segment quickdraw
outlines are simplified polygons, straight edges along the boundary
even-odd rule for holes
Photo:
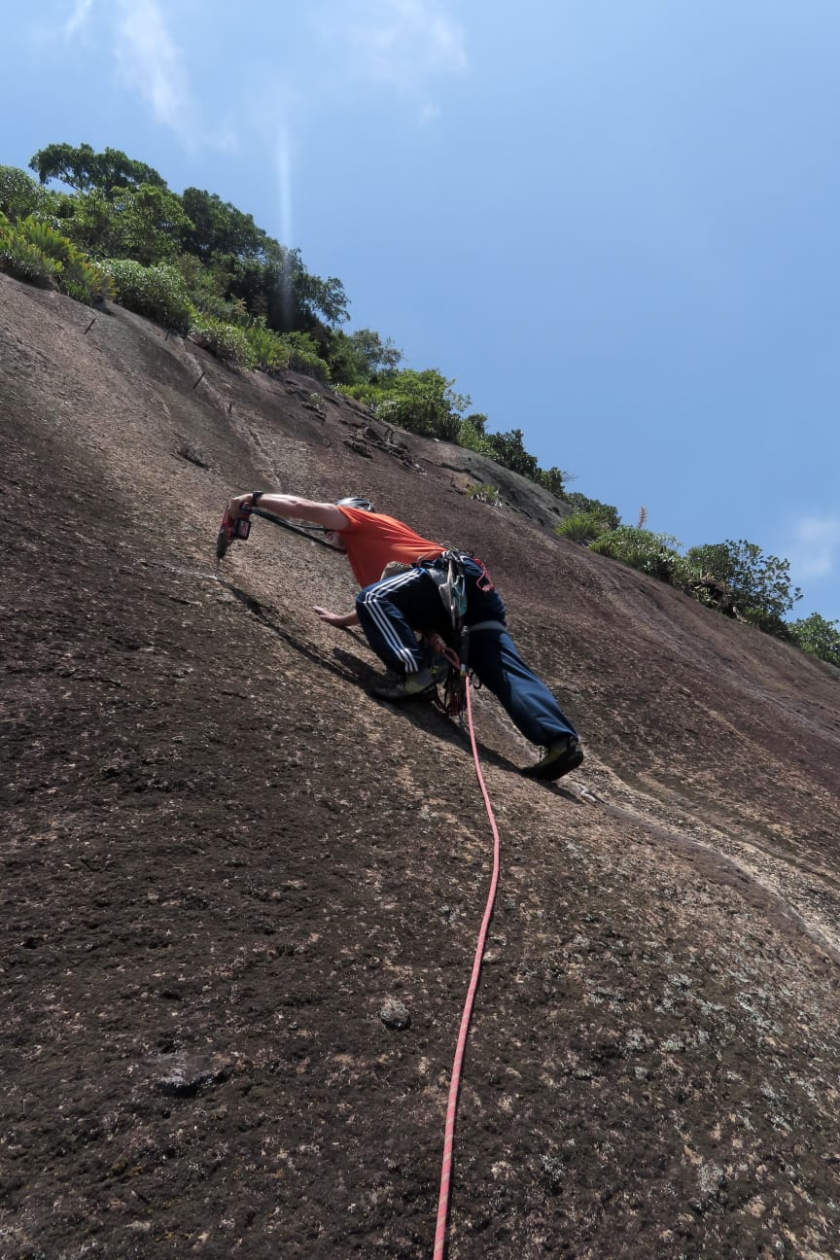
[[[458,649],[446,643],[441,635],[434,633],[426,636],[432,654],[443,658],[448,664],[447,676],[443,686],[444,696],[441,706],[446,714],[453,718],[462,719],[466,706],[466,686],[469,669],[469,628],[464,625],[468,602],[466,587],[465,560],[470,560],[481,569],[475,585],[483,593],[488,593],[494,589],[493,583],[482,561],[470,554],[449,549],[426,569],[436,585],[452,626],[452,638]]]
[[[443,682],[443,700],[438,702],[439,707],[449,716],[455,719],[461,719],[466,707],[467,655],[469,631],[462,628],[459,640],[460,653],[446,643],[440,634],[432,632],[424,635],[432,658],[444,659],[447,666],[446,676]]]

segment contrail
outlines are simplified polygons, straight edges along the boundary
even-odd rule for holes
[[[280,243],[289,249],[293,248],[292,195],[292,146],[287,124],[284,119],[278,125],[275,148],[280,227]],[[290,328],[292,320],[292,289],[291,276],[284,269],[281,298],[284,325]]]

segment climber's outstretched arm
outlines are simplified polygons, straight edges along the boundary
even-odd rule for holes
[[[259,508],[279,517],[308,521],[331,531],[339,531],[345,529],[348,524],[347,518],[338,507],[330,503],[311,501],[297,496],[266,492],[259,495]],[[252,506],[253,494],[245,494],[232,498],[228,505],[228,513],[235,522],[240,516],[242,506]]]

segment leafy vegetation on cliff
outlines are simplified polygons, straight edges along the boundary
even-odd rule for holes
[[[293,367],[369,403],[380,417],[398,426],[451,442],[473,444],[476,427],[465,423],[470,400],[436,369],[418,371],[402,366],[403,352],[369,328],[348,334],[342,326],[349,320],[349,301],[339,278],[319,278],[306,268],[299,251],[280,244],[255,224],[253,218],[211,192],[192,187],[175,194],[156,170],[112,148],[98,154],[88,145],[51,144],[34,155],[29,165],[39,180],[16,168],[0,167],[0,208],[3,232],[0,266],[27,281],[60,287],[68,293],[56,255],[61,239],[69,256],[87,259],[96,270],[87,289],[77,284],[71,295],[89,303],[105,296],[192,339],[231,365],[276,373]],[[506,434],[487,433],[480,416],[481,447],[496,460],[562,496],[565,484],[560,469],[543,470],[524,448],[521,430]],[[30,239],[23,224],[39,223],[56,234],[49,250]]]
[[[742,540],[692,547],[683,553],[680,543],[673,537],[642,528],[617,524],[609,528],[603,515],[594,508],[571,515],[556,527],[556,533],[586,545],[597,554],[609,556],[681,590],[732,618],[754,626],[768,634],[791,643],[840,668],[840,635],[834,623],[817,614],[792,622],[784,620],[803,593],[791,584],[789,561],[765,553],[755,544]]]

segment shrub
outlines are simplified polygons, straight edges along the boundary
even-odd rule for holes
[[[190,329],[190,339],[221,360],[234,366],[253,368],[256,364],[256,357],[249,343],[247,335],[242,329],[207,316],[197,314]]]
[[[24,171],[10,166],[0,165],[0,211],[14,222],[33,214],[47,214],[51,195]]]
[[[309,334],[300,332],[281,333],[281,341],[286,347],[289,353],[289,361],[288,365],[291,369],[313,377],[325,382],[330,380],[330,370],[328,364],[319,356],[316,342]]]
[[[424,396],[423,391],[406,393],[388,394],[374,402],[374,409],[380,419],[393,426],[446,441],[455,442],[460,428],[460,417],[449,410],[445,402],[441,403],[431,395]]]
[[[611,528],[605,517],[594,511],[589,512],[578,512],[568,516],[555,526],[554,532],[558,535],[576,543],[588,546]]]
[[[111,299],[114,295],[113,279],[95,263],[79,255],[65,265],[59,280],[59,286],[64,293],[78,301],[89,305],[99,301]]]
[[[71,241],[48,224],[30,215],[13,225],[6,220],[0,226],[0,267],[23,280],[46,287],[56,287],[75,299],[89,304],[111,295],[111,286],[109,277],[75,248]]]
[[[604,532],[590,544],[590,549],[598,554],[609,556],[653,577],[679,587],[685,587],[689,579],[689,568],[678,550],[680,544],[672,536],[623,525]]]
[[[486,416],[480,413],[474,413],[463,418],[460,423],[457,438],[458,445],[474,452],[495,460],[496,454],[485,432]]]
[[[175,268],[162,264],[146,267],[132,260],[122,259],[111,259],[100,264],[102,271],[111,278],[116,301],[130,310],[174,330],[185,333],[189,330],[194,315],[194,311],[181,276]]]
[[[564,500],[573,508],[576,513],[592,513],[596,514],[605,521],[609,529],[616,529],[620,524],[620,517],[616,507],[586,496],[578,492],[563,493]]]
[[[396,427],[451,442],[457,441],[461,425],[461,410],[469,403],[469,399],[451,392],[454,382],[446,379],[435,368],[419,372],[409,368],[382,373],[378,383],[353,386],[345,392],[368,403],[382,420]]]
[[[536,458],[525,451],[522,430],[514,430],[508,433],[486,433],[487,416],[481,413],[474,413],[461,418],[454,436],[447,439],[455,441],[461,446],[491,459],[500,465],[527,477],[559,498],[563,497],[566,474],[556,466],[546,470],[539,468]]]
[[[60,233],[49,224],[32,216],[27,216],[16,224],[16,232],[29,243],[40,250],[47,256],[63,265],[83,257],[68,238]]]
[[[240,327],[248,327],[253,318],[248,311],[242,299],[236,298],[228,300],[220,296],[206,291],[203,287],[197,292],[195,287],[190,287],[191,300],[201,314],[215,319],[222,322]]]
[[[292,355],[290,349],[281,336],[268,329],[264,321],[259,319],[244,327],[243,331],[251,350],[256,368],[269,372],[283,371],[289,367]]]

